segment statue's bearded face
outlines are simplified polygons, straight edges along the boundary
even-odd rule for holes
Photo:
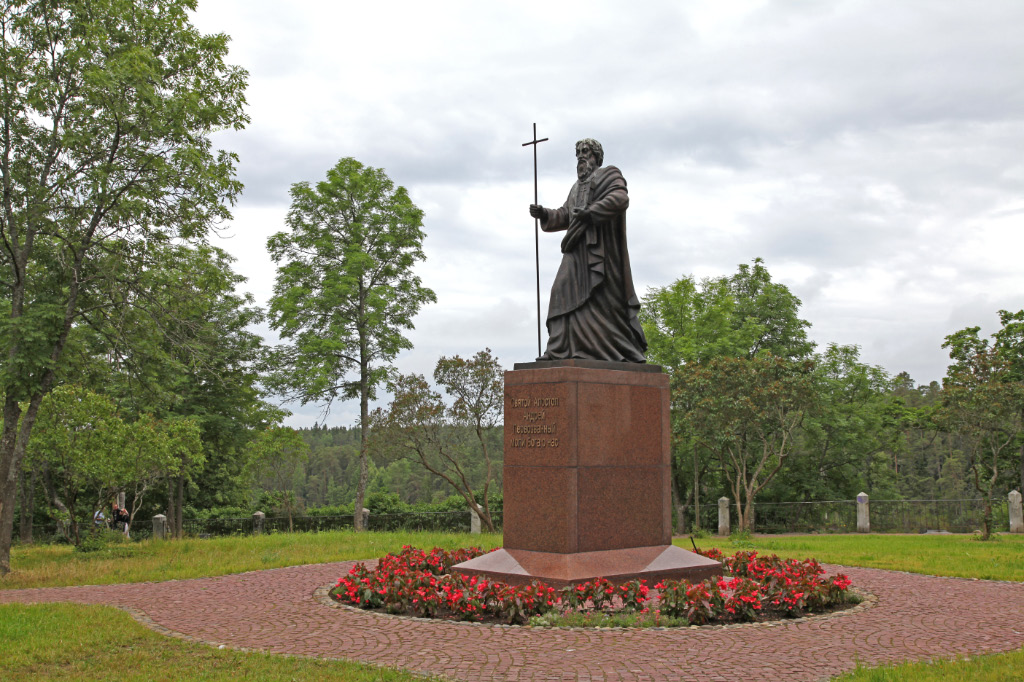
[[[596,156],[591,148],[587,145],[582,145],[577,152],[577,173],[579,179],[583,179],[589,176],[597,167]]]

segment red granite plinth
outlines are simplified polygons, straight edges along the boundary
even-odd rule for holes
[[[697,580],[722,573],[719,563],[671,545],[669,379],[658,367],[620,363],[566,361],[533,363],[505,373],[504,486],[504,549],[455,566],[455,571],[520,584],[536,579],[562,585],[602,577],[615,580],[678,578]]]
[[[500,549],[455,566],[456,570],[466,575],[478,575],[510,584],[528,584],[536,579],[556,587],[583,582],[599,577],[618,583],[643,578],[651,586],[664,579],[685,579],[696,582],[722,574],[721,563],[672,545],[565,554],[509,549]]]

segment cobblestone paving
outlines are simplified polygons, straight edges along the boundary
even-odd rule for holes
[[[352,611],[321,604],[313,597],[317,589],[335,582],[353,563],[345,562],[260,571],[223,577],[155,583],[0,591],[0,603],[75,602],[119,606],[160,632],[215,645],[317,657],[353,659],[463,680],[691,680],[728,681],[752,679],[823,680],[854,667],[857,660],[866,665],[1006,651],[1024,647],[1024,584],[931,577],[875,569],[827,567],[830,573],[842,571],[877,598],[877,604],[853,613],[766,625],[656,630],[582,630],[504,627],[423,621]]]

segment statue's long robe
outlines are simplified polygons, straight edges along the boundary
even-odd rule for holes
[[[646,341],[638,316],[640,304],[634,289],[627,248],[625,212],[629,203],[625,180],[617,167],[609,166],[596,170],[588,179],[575,183],[564,205],[560,209],[547,210],[540,223],[545,233],[567,230],[572,222],[572,208],[589,207],[592,219],[583,236],[567,248],[563,239],[563,258],[552,287],[547,319],[549,338],[542,360],[579,358],[620,362],[645,362]]]

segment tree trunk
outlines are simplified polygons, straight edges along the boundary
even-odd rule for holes
[[[676,515],[676,528],[677,534],[685,534],[687,531],[685,509],[680,499],[679,488],[675,475],[671,475],[671,492],[672,502]]]
[[[177,479],[176,501],[174,522],[175,532],[175,539],[183,539],[183,517],[184,495],[184,476],[179,476]]]
[[[72,515],[68,508],[60,498],[57,493],[48,472],[44,471],[43,480],[44,488],[48,498],[53,506],[70,520],[70,525],[62,519],[57,522],[58,532],[67,539],[77,544],[77,538],[74,527],[74,520]]]
[[[469,496],[463,495],[470,507],[477,515],[480,520],[482,525],[486,528],[488,532],[496,532],[490,515],[489,509],[485,510],[479,504],[478,505],[470,494]]]
[[[983,523],[983,533],[982,540],[986,541],[990,539],[991,535],[991,530],[993,518],[993,514],[991,501],[990,497],[986,497],[984,506]]]
[[[175,483],[173,478],[168,478],[168,486],[167,509],[166,514],[168,523],[170,527],[170,535],[175,538],[177,538],[175,527],[176,523],[175,500]]]
[[[13,478],[16,483],[20,469],[20,457],[15,458],[18,427],[21,414],[20,403],[10,395],[4,400],[3,423],[0,429],[0,577],[10,572],[10,548],[13,532],[13,506],[14,498],[12,485],[12,495],[8,498],[6,481]]]
[[[486,517],[486,521],[485,526],[489,532],[494,532],[493,522],[491,520],[491,514],[489,502],[489,491],[492,475],[492,464],[481,424],[477,420],[476,427],[476,434],[482,450],[486,464],[486,476],[482,493],[484,517]]]
[[[3,415],[3,425],[0,431],[0,578],[10,572],[10,553],[13,537],[14,508],[18,490],[18,481],[22,463],[30,435],[45,391],[33,396],[28,407],[23,413],[17,400],[9,395],[5,399]],[[43,388],[48,390],[53,378],[47,377],[43,382]]]
[[[1024,494],[1024,443],[1022,443],[1020,450],[1020,486],[1017,490],[1023,494]]]
[[[23,470],[21,474],[22,481],[21,492],[19,538],[22,544],[31,544],[33,541],[33,529],[35,494],[36,473],[34,469],[26,476]]]
[[[740,530],[743,532],[753,533],[755,521],[754,500],[754,494],[748,489],[744,491],[746,499],[741,508],[739,502],[737,505],[740,516],[739,520]]]
[[[694,517],[694,530],[701,530],[700,501],[700,471],[697,452],[697,447],[693,447],[693,462],[694,470],[693,493]]]
[[[365,360],[365,351],[362,351],[362,364],[360,370],[360,451],[359,458],[360,466],[354,512],[354,527],[356,531],[366,531],[362,510],[364,506],[365,494],[368,482],[368,457],[367,448],[369,416],[368,404],[369,386],[369,376],[368,367]],[[365,349],[365,343],[360,345]]]
[[[27,446],[42,400],[51,390],[56,379],[55,367],[60,360],[73,324],[82,267],[88,245],[87,240],[76,257],[72,269],[72,277],[66,304],[62,329],[49,355],[50,365],[34,388],[19,426],[18,418],[22,411],[15,396],[8,391],[5,397],[2,428],[0,432],[0,578],[10,572],[10,553],[13,536],[13,521],[18,479]],[[11,309],[9,319],[16,320],[22,317],[26,290],[25,277],[18,277],[10,297]],[[16,330],[8,351],[8,360],[17,359],[19,351],[19,343]],[[14,255],[22,272],[27,272],[28,250],[24,249]],[[95,219],[89,233],[90,237],[98,224]]]

